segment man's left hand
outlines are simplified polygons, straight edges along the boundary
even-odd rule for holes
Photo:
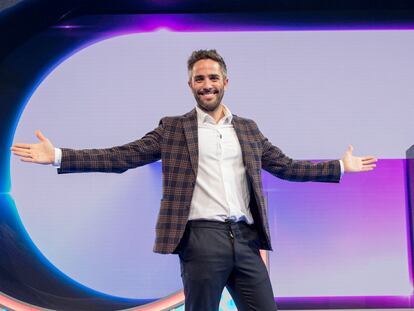
[[[376,166],[377,158],[371,156],[359,157],[355,156],[352,154],[353,150],[353,146],[349,145],[342,159],[344,166],[344,171],[347,172],[361,172],[373,170]]]

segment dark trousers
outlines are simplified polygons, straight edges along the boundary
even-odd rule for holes
[[[264,311],[275,311],[276,307],[268,272],[259,254],[258,241],[259,237],[254,227],[243,222],[224,223],[212,221],[200,221],[196,220],[188,223],[184,236],[178,248],[181,267],[181,274],[184,286],[185,300],[185,311],[218,311],[222,290],[227,287],[236,304],[239,311],[251,310]]]

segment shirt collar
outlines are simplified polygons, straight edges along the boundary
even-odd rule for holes
[[[216,125],[216,124],[215,120],[208,114],[196,106],[197,116],[198,125],[202,125],[208,123]],[[231,112],[228,107],[223,104],[221,104],[224,108],[224,115],[219,121],[217,124],[224,125],[226,125],[231,124],[233,116]]]

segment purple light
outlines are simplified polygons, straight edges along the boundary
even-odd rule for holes
[[[56,25],[58,26],[54,26],[51,28],[62,29],[79,29],[86,28],[85,26],[77,25]]]
[[[279,308],[283,308],[287,307],[290,309],[326,309],[327,305],[334,306],[337,308],[405,308],[412,306],[413,296],[384,296],[378,297],[366,296],[362,297],[358,296],[348,296],[344,297],[318,297],[306,298],[300,297],[276,298],[275,300]]]
[[[281,21],[278,25],[272,19],[257,19],[253,18],[249,15],[233,15],[230,19],[228,14],[217,13],[219,14],[213,14],[183,15],[173,14],[134,16],[130,16],[127,25],[123,24],[123,32],[131,33],[132,32],[148,32],[153,31],[161,27],[165,27],[176,32],[213,32],[217,31],[222,32],[253,31],[319,31],[342,31],[365,30],[410,30],[414,29],[414,24],[410,23],[402,23],[391,25],[380,26],[366,23],[336,25],[324,24],[305,25],[301,24],[295,24]]]
[[[280,284],[281,290],[275,289],[276,297],[281,297],[282,302],[296,302],[306,304],[317,304],[331,302],[339,303],[340,307],[382,306],[408,306],[413,296],[412,265],[409,245],[411,240],[408,220],[409,210],[405,189],[405,177],[406,165],[405,160],[382,159],[374,172],[359,174],[346,174],[340,184],[288,183],[276,179],[268,174],[264,175],[264,187],[268,195],[270,224],[273,242],[276,246],[275,252],[269,254],[271,279],[274,284]],[[324,297],[316,297],[317,293],[323,293]]]

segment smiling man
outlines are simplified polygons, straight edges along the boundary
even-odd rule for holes
[[[113,148],[77,150],[56,147],[38,131],[36,135],[41,142],[34,144],[15,143],[12,147],[12,152],[26,162],[57,165],[59,173],[92,172],[121,172],[162,159],[163,193],[156,230],[155,252],[167,254],[174,253],[179,255],[185,295],[185,309],[195,311],[217,311],[222,291],[227,286],[239,310],[254,310],[267,311],[276,310],[273,293],[267,270],[260,256],[259,249],[271,250],[270,235],[261,178],[262,169],[280,178],[293,181],[339,182],[342,173],[368,171],[373,169],[377,160],[373,157],[357,157],[352,155],[352,146],[349,146],[342,159],[317,163],[292,160],[263,136],[254,121],[233,115],[228,107],[221,102],[228,86],[227,69],[223,58],[214,50],[201,50],[193,52],[188,61],[189,85],[197,104],[193,110],[181,116],[163,118],[157,128],[134,142]]]
[[[227,88],[228,81],[227,76],[227,70],[224,61],[220,63],[212,59],[203,59],[196,61],[197,57],[189,60],[188,64],[189,76],[189,85],[192,90],[198,106],[201,109],[207,112],[213,112],[217,111],[222,112],[224,106],[220,106],[224,93]]]

